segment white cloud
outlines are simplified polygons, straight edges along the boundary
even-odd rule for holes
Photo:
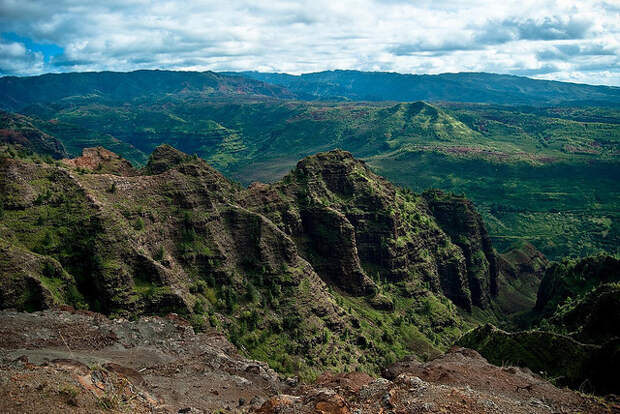
[[[226,2],[210,0],[110,0],[94,3],[77,0],[56,0],[52,8],[47,0],[0,0],[0,28],[37,42],[58,44],[65,54],[49,59],[44,71],[92,70],[130,70],[148,68],[208,70],[258,70],[297,73],[330,69],[380,70],[413,73],[432,73],[466,71],[491,71],[586,82],[619,84],[620,24],[620,9],[610,1],[527,0],[502,2],[475,0],[408,1],[404,0],[272,0],[265,2],[234,0]],[[7,64],[6,52],[0,48],[0,73],[40,73],[44,58],[26,50],[11,64]],[[24,55],[35,62],[31,71],[23,66]]]
[[[7,42],[0,38],[0,73],[19,74],[41,74],[44,70],[44,58],[42,54],[37,52],[33,52],[27,49],[24,44],[17,42]]]

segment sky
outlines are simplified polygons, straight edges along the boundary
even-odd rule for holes
[[[544,79],[620,86],[620,0],[589,0],[573,1],[551,0],[483,0],[301,0],[297,1],[261,0],[102,0],[96,1],[58,0],[0,0],[0,75],[34,75],[51,72],[153,69],[284,72],[296,74],[336,69],[349,69],[406,73],[485,72],[512,74]]]

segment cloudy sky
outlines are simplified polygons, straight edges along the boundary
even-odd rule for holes
[[[152,69],[205,70],[251,70],[301,73],[332,69],[351,69],[408,73],[434,73],[468,71],[482,71],[597,84],[620,85],[620,0],[597,1],[527,0],[304,0],[294,1],[272,0],[164,0],[160,1],[140,0],[0,0],[0,75],[31,75],[49,72]]]

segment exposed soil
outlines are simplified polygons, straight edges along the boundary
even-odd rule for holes
[[[278,376],[263,363],[244,359],[223,336],[216,332],[195,334],[191,326],[179,318],[146,317],[136,321],[110,320],[100,315],[86,312],[49,311],[30,313],[3,311],[0,315],[0,392],[0,413],[50,413],[49,406],[63,408],[51,412],[95,412],[99,410],[117,412],[151,412],[174,413],[189,408],[209,413],[218,409],[236,409],[242,401],[244,412],[250,409],[251,401],[257,408],[268,398],[284,388]],[[75,401],[69,401],[63,393],[66,387],[70,395],[76,394]],[[111,408],[103,407],[108,399],[115,401]]]
[[[218,332],[197,333],[183,320],[173,315],[164,318],[148,317],[133,321],[108,319],[98,314],[65,310],[55,310],[34,313],[0,312],[0,413],[41,413],[60,412],[83,413],[106,412],[145,413],[211,413],[221,409],[223,413],[312,413],[337,414],[386,413],[447,413],[460,414],[483,413],[620,413],[620,404],[610,397],[606,400],[559,388],[530,372],[519,368],[492,366],[476,352],[465,348],[454,348],[441,357],[425,363],[412,358],[393,365],[383,372],[386,378],[375,378],[360,372],[342,374],[324,373],[313,384],[297,384],[293,378],[281,378],[263,363],[246,359]]]

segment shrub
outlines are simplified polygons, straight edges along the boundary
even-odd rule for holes
[[[63,385],[58,392],[66,398],[66,402],[70,405],[76,407],[78,406],[78,402],[77,397],[79,393],[77,389],[74,387],[70,385]]]
[[[215,304],[217,301],[217,299],[215,291],[213,288],[207,288],[204,292],[203,294],[208,301],[212,304]]]
[[[259,293],[255,287],[252,283],[248,283],[247,287],[246,296],[246,300],[252,303],[254,303],[258,301],[259,297]]]
[[[203,280],[197,280],[195,283],[190,286],[190,293],[199,293],[204,294],[208,287],[206,282]]]
[[[144,223],[141,217],[138,217],[133,226],[135,230],[139,231],[144,229]]]
[[[198,299],[195,303],[193,307],[193,309],[194,313],[198,314],[202,314],[205,313],[205,304],[203,300],[202,299]]]

